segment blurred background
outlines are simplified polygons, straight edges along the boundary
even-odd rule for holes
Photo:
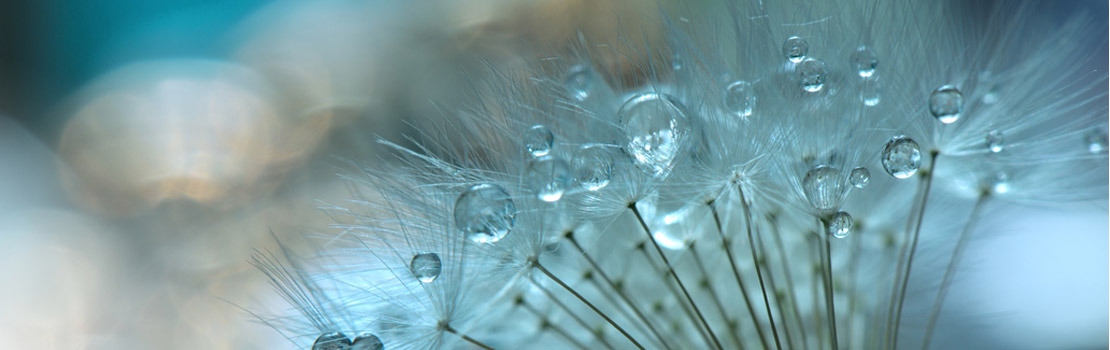
[[[0,345],[12,349],[283,349],[291,347],[277,332],[255,322],[245,310],[267,310],[278,304],[261,274],[246,262],[255,249],[274,248],[273,235],[285,238],[325,229],[331,220],[313,208],[321,201],[338,202],[349,194],[334,173],[335,158],[374,161],[374,134],[394,139],[411,131],[405,122],[442,116],[429,100],[450,108],[467,102],[463,71],[480,81],[481,59],[508,70],[529,58],[569,51],[579,32],[590,42],[613,42],[618,31],[638,42],[661,42],[657,19],[658,2],[633,0],[425,1],[418,5],[395,1],[131,0],[0,1]],[[1054,337],[1083,339],[1072,346],[1105,347],[1107,320],[1107,240],[1105,214],[1064,221],[1103,227],[1094,234],[1045,246],[1044,235],[1031,234],[999,243],[1011,253],[1049,254],[1059,265],[1006,273],[1022,261],[1020,255],[1004,254],[992,283],[962,291],[1004,297],[1000,309],[1035,303],[1029,322],[1015,321],[1014,332],[972,336],[1018,342],[1021,334],[1052,345]],[[1084,11],[1103,22],[1105,1],[1061,2],[1043,16],[1060,19]],[[626,57],[591,57],[604,70],[615,70]],[[1058,329],[1045,329],[1044,318],[1078,320]],[[1082,269],[1083,279],[1060,278],[1056,271]],[[1079,301],[1062,297],[1079,291]],[[991,249],[971,253],[990,256]]]

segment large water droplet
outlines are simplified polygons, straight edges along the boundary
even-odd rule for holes
[[[480,184],[471,187],[462,193],[458,198],[454,207],[454,219],[456,225],[468,239],[477,243],[492,243],[504,238],[511,230],[515,220],[516,210],[515,205],[506,190],[498,185],[490,184]]]
[[[823,87],[826,79],[827,71],[825,64],[819,60],[808,58],[797,65],[796,70],[800,84],[805,91],[810,92],[819,92]]]
[[[562,198],[563,195],[570,185],[571,180],[570,169],[566,162],[561,159],[550,156],[541,156],[530,161],[526,172],[524,181],[526,186],[534,191],[539,199],[548,202],[555,202]]]
[[[854,224],[853,219],[849,213],[843,211],[839,211],[831,216],[827,223],[826,232],[829,235],[836,238],[845,238],[849,236],[852,231]]]
[[[384,345],[380,339],[380,338],[373,334],[369,333],[361,333],[353,340],[351,350],[384,350]]]
[[[949,124],[955,122],[960,116],[964,102],[963,94],[955,87],[948,84],[936,89],[930,96],[929,101],[929,108],[932,115],[941,122],[945,124]]]
[[[998,153],[1004,150],[1004,140],[1002,132],[998,130],[991,130],[986,137],[986,144],[989,150],[994,153]]]
[[[752,84],[746,81],[741,80],[732,83],[726,88],[724,100],[726,108],[731,112],[742,118],[746,118],[751,115],[756,100]]]
[[[311,350],[349,350],[352,343],[350,339],[342,333],[338,332],[333,332],[329,333],[326,333],[319,336],[312,345]]]
[[[881,162],[887,173],[899,179],[905,179],[914,175],[920,167],[921,163],[921,156],[918,144],[912,139],[903,135],[899,135],[892,138],[888,141],[883,151],[881,158]]]
[[[543,125],[535,125],[524,131],[523,139],[525,148],[532,156],[537,157],[547,155],[551,150],[554,140],[554,136],[550,129]]]
[[[868,169],[864,167],[856,167],[850,172],[849,177],[849,181],[854,187],[862,189],[868,185],[870,176],[870,173]]]
[[[813,206],[815,208],[821,211],[828,211],[836,208],[844,191],[843,186],[844,182],[839,169],[830,166],[822,165],[818,165],[807,172],[802,182],[804,194]]]
[[[624,151],[632,157],[635,164],[650,175],[658,177],[667,175],[670,171],[688,132],[688,118],[676,102],[670,96],[654,93],[649,93],[636,96],[628,100],[618,112],[625,137]]]
[[[1095,128],[1087,132],[1084,136],[1084,141],[1087,148],[1090,153],[1096,153],[1106,152],[1108,148],[1108,137],[1106,133],[1099,129]]]
[[[860,91],[860,98],[863,104],[866,106],[872,107],[878,105],[881,101],[881,97],[882,85],[877,75],[873,75],[872,77],[861,82]]]
[[[613,169],[614,159],[612,150],[608,146],[597,144],[589,144],[583,146],[576,152],[572,161],[573,165],[574,178],[580,186],[590,191],[597,191],[607,186],[611,180]]]
[[[593,73],[591,69],[583,65],[577,65],[568,70],[568,71],[564,82],[567,88],[576,99],[584,100],[589,96],[590,88],[592,87],[594,79]]]
[[[421,253],[415,255],[412,259],[410,265],[411,272],[420,282],[427,283],[433,282],[440,274],[442,266],[441,258],[435,253]]]
[[[809,46],[805,40],[797,36],[791,36],[783,43],[783,52],[786,58],[791,62],[797,63],[803,61],[808,52]]]
[[[858,73],[860,77],[866,78],[872,76],[875,71],[878,61],[877,55],[869,48],[865,46],[860,46],[849,56],[849,62],[852,69]]]

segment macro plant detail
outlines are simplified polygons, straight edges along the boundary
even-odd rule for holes
[[[1060,24],[1016,21],[1036,8],[1031,4],[994,7],[979,28],[954,21],[951,6],[933,2],[890,1],[864,4],[710,1],[702,7],[665,10],[666,46],[635,42],[596,43],[579,40],[576,54],[531,61],[522,72],[488,68],[491,80],[475,81],[471,108],[443,111],[448,117],[420,127],[420,133],[405,140],[376,140],[396,157],[370,163],[346,161],[341,175],[351,184],[351,200],[321,206],[336,221],[315,256],[260,253],[255,262],[294,308],[292,313],[264,319],[297,345],[314,350],[464,348],[641,349],[823,349],[938,348],[949,312],[944,306],[973,237],[985,230],[983,218],[1018,204],[1046,206],[1105,205],[1107,176],[1107,74],[1082,68],[1094,56],[1081,43],[1092,28],[1083,18]],[[632,58],[616,70],[604,69],[592,59],[601,52]],[[934,282],[913,284],[921,273],[923,258],[940,267]],[[924,245],[951,241],[950,249],[924,257]]]

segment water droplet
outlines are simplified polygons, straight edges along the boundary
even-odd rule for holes
[[[441,258],[435,253],[421,253],[416,255],[411,259],[410,268],[413,274],[420,282],[427,283],[433,282],[440,274],[442,266]]]
[[[797,36],[790,36],[784,43],[783,48],[783,52],[787,59],[791,62],[797,63],[803,61],[808,52],[809,46],[805,40]]]
[[[871,107],[878,105],[881,100],[881,94],[882,86],[877,75],[872,75],[872,77],[863,81],[860,87],[860,98],[864,105]]]
[[[541,156],[530,161],[525,174],[525,185],[534,191],[539,199],[548,202],[555,202],[560,199],[570,185],[571,177],[569,167],[566,162],[561,159],[550,156]]]
[[[1001,131],[997,130],[991,130],[986,137],[986,144],[989,150],[994,153],[1000,153],[1004,148],[1004,141],[1003,136]]]
[[[964,99],[961,92],[953,86],[949,85],[944,85],[934,91],[929,98],[929,107],[930,111],[934,117],[944,124],[950,124],[958,120],[964,103]]]
[[[1007,193],[1010,189],[1009,180],[1009,176],[1007,173],[999,171],[1001,172],[996,173],[993,181],[992,188],[993,192],[998,194]]]
[[[914,175],[920,167],[921,163],[921,156],[918,144],[912,139],[903,135],[899,135],[891,138],[887,143],[882,153],[881,162],[887,173],[899,179],[905,179]]]
[[[532,156],[537,157],[547,155],[551,150],[554,140],[554,136],[550,129],[543,125],[534,125],[525,131],[523,138],[525,148]]]
[[[567,88],[572,94],[576,98],[580,100],[584,100],[589,96],[589,92],[592,86],[594,79],[593,73],[591,69],[583,65],[577,65],[569,69],[564,82]]]
[[[326,333],[319,336],[312,345],[311,350],[349,350],[352,343],[350,339],[342,333],[338,332],[333,332],[329,333]]]
[[[868,185],[870,176],[870,173],[868,169],[864,167],[856,167],[850,172],[849,179],[850,182],[854,187],[862,189]]]
[[[1095,128],[1086,133],[1084,137],[1084,141],[1090,153],[1099,153],[1107,151],[1108,141],[1108,137],[1106,133],[1099,129]]]
[[[353,340],[351,350],[384,350],[384,345],[380,339],[380,338],[373,334],[369,333],[361,333]]]
[[[844,183],[841,176],[840,170],[834,167],[823,165],[818,165],[807,172],[803,180],[803,190],[806,197],[815,208],[821,211],[829,211],[837,207],[844,191],[843,186]]]
[[[589,144],[583,146],[576,152],[572,161],[573,165],[574,177],[578,184],[587,190],[592,191],[597,191],[607,186],[611,179],[613,170],[614,158],[611,149],[605,145],[595,144]]]
[[[481,184],[470,187],[458,197],[454,207],[454,218],[456,226],[460,229],[467,238],[476,243],[493,243],[505,237],[511,230],[515,220],[516,210],[515,205],[506,190],[498,185],[490,184]]]
[[[628,100],[618,111],[625,138],[624,151],[632,157],[635,164],[650,175],[658,177],[665,176],[669,173],[678,154],[688,130],[687,116],[671,97],[653,92],[636,96]]]
[[[865,46],[860,46],[850,55],[849,60],[851,68],[857,72],[858,72],[859,76],[865,78],[872,76],[875,71],[878,61],[877,55],[869,48]]]
[[[818,92],[823,88],[827,73],[826,66],[821,60],[811,59],[806,59],[797,65],[796,70],[800,84],[805,91],[810,92]]]
[[[726,108],[733,113],[740,117],[745,118],[749,117],[752,113],[755,102],[755,97],[752,84],[746,81],[741,80],[732,83],[726,88],[724,100]]]
[[[845,238],[849,236],[853,228],[854,224],[853,219],[849,213],[842,211],[836,213],[828,220],[826,230],[827,234],[837,238]]]

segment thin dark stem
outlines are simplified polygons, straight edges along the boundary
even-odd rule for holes
[[[443,329],[448,332],[458,336],[464,340],[474,345],[486,350],[494,350],[493,348],[483,343],[464,334],[459,333],[459,332],[449,325],[444,325]]]
[[[682,299],[681,292],[677,289],[673,283],[663,283],[670,293],[675,296],[678,306],[690,320],[693,324],[694,328],[706,343],[708,346],[711,341],[708,334],[701,325],[689,304],[681,301]],[[645,248],[646,243],[642,243],[636,250],[644,257],[645,261],[654,272],[664,271],[664,269],[655,264],[655,260]]]
[[[676,282],[687,300],[693,309],[702,325],[704,326],[717,349],[724,349],[720,342],[705,319],[702,313],[692,298],[673,267],[664,253],[652,236],[651,231],[636,207],[634,203],[628,206],[636,217],[640,224],[645,234],[666,266],[670,275]]]
[[[707,285],[706,287],[710,294],[712,299],[717,307],[720,311],[722,318],[727,324],[728,320],[728,315],[722,302],[712,285]],[[690,248],[693,258],[696,263],[697,267],[704,278],[708,278],[708,272],[703,263],[694,243],[691,243]],[[737,332],[729,331],[730,338],[737,347],[739,349],[743,349],[743,345],[738,338]]]
[[[961,233],[952,256],[944,274],[941,284],[931,310],[925,332],[922,349],[926,350],[930,347],[931,338],[945,300],[949,288],[956,272],[956,268],[961,261],[967,246],[967,242],[970,238],[978,221],[980,212],[984,204],[989,197],[985,192],[976,202],[971,212],[970,216]]]
[[[836,322],[835,303],[833,295],[831,253],[831,241],[827,235],[821,238],[825,243],[825,248],[821,254],[823,259],[822,264],[823,279],[826,309],[826,313],[829,325],[830,345],[833,350],[839,350]]]
[[[774,292],[775,304],[778,308],[782,317],[784,336],[786,343],[786,349],[795,349],[790,329],[786,320],[787,317],[784,305],[782,299],[788,299],[790,298],[780,297],[775,281],[775,275],[768,262],[768,251],[759,230],[756,230],[755,234],[755,238],[758,243],[760,251],[764,252],[764,258],[762,262],[764,266],[768,269],[767,280],[770,289]]]
[[[749,245],[753,262],[756,270],[769,320],[775,342],[776,349],[782,349],[772,311],[764,282],[762,270],[758,262],[758,258],[756,250],[752,227],[752,216],[742,186],[738,185],[737,187],[741,204],[745,217],[746,229],[750,244]]]
[[[894,330],[891,343],[892,347],[897,346],[901,318],[906,292],[912,269],[913,261],[915,256],[920,234],[922,224],[935,171],[935,167],[938,156],[935,152],[931,156],[928,177],[924,180],[926,181],[924,191],[916,220],[912,241],[906,263],[906,268],[901,285],[898,301],[897,311],[895,317]]]
[[[550,328],[580,349],[588,349],[585,345],[581,343],[558,325],[549,321],[545,314],[542,313],[533,306],[525,301],[521,301],[520,305],[539,319],[543,324],[545,329]]]
[[[912,208],[908,217],[901,246],[896,261],[895,275],[892,284],[888,308],[886,314],[886,325],[883,336],[882,343],[884,346],[888,346],[895,328],[894,323],[895,310],[897,305],[899,287],[903,277],[906,256],[908,252],[911,239],[913,225],[915,221],[915,215],[919,212],[918,208],[923,204],[920,199],[924,194],[924,190],[926,182],[926,178],[920,178],[919,185],[914,197]]]
[[[540,291],[558,307],[562,310],[584,329],[588,331],[592,334],[604,345],[609,349],[615,348],[602,336],[592,331],[592,329],[589,324],[584,321],[580,316],[572,311],[567,305],[557,298],[546,288],[538,283],[533,279],[532,281]]]
[[[764,350],[769,346],[764,336],[765,332],[760,321],[755,314],[754,308],[749,297],[749,294],[744,283],[740,276],[731,247],[729,240],[725,237],[717,208],[714,201],[707,203],[711,208],[718,232],[722,240],[722,246],[726,253],[731,270],[737,283],[746,306],[748,310],[753,324],[755,325],[758,336]],[[730,329],[731,332],[737,332],[733,329]]]
[[[618,325],[609,317],[571,287],[563,282],[563,281],[553,274],[538,262],[534,262],[533,265],[534,266],[552,280],[568,291],[588,307],[596,313],[616,329],[640,350],[644,349],[644,347],[622,328]]]
[[[791,310],[794,317],[803,336],[806,334],[804,324],[798,308],[796,290],[793,283],[793,277],[787,257],[786,251],[782,241],[779,229],[777,216],[771,216],[772,228],[772,235],[775,241],[776,246],[786,279],[787,288],[790,292],[789,293],[791,305]],[[802,347],[807,345],[803,337]]]
[[[664,338],[657,330],[654,326],[642,312],[636,304],[632,302],[622,288],[619,288],[590,255],[588,255],[581,245],[577,241],[571,233],[567,238],[575,248],[587,261],[593,269],[616,293],[632,310],[635,315],[643,322],[654,336],[660,341],[664,348],[670,349],[671,348],[667,343]]]

